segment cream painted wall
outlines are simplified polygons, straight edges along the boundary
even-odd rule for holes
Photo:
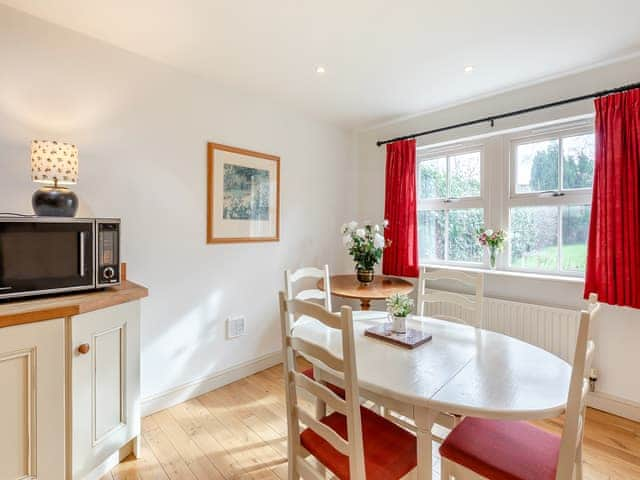
[[[381,218],[384,210],[384,181],[385,147],[376,148],[375,141],[505,112],[538,104],[640,81],[640,55],[621,62],[604,66],[540,84],[519,89],[444,110],[416,116],[406,120],[360,132],[357,138],[357,146],[359,189],[358,218]],[[593,335],[597,345],[595,364],[600,370],[601,377],[597,385],[600,392],[634,402],[640,407],[640,376],[635,374],[635,366],[640,364],[640,312],[629,308],[607,307],[601,323],[593,326]],[[582,285],[556,281],[543,281],[487,274],[485,294],[502,298],[574,308],[581,308]],[[585,114],[593,112],[592,101],[578,103],[496,122],[495,129],[501,130]],[[418,139],[418,145],[434,143],[488,133],[492,130],[488,125],[479,125]]]
[[[0,6],[0,211],[31,213],[30,198],[37,185],[30,182],[28,158],[31,138],[59,139],[79,144],[80,180],[74,189],[81,199],[80,216],[121,216],[123,233],[123,259],[128,262],[128,277],[149,287],[151,296],[143,302],[142,337],[142,398],[280,350],[276,292],[282,287],[284,268],[329,262],[334,267],[344,261],[338,230],[341,224],[355,216],[353,139],[348,133],[284,107],[176,70]],[[281,241],[277,243],[205,245],[206,141],[214,141],[281,156]],[[233,340],[225,340],[225,318],[231,315],[246,315],[249,335]]]

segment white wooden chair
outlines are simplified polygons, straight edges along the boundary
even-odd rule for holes
[[[285,270],[285,292],[287,300],[295,298],[301,300],[317,300],[322,302],[326,310],[332,311],[331,297],[330,292],[330,279],[329,266],[325,264],[322,269],[314,267],[303,267],[293,272],[290,270]],[[314,288],[301,290],[296,293],[295,288],[295,284],[304,280],[319,280],[324,279],[324,291],[316,288],[314,283]]]
[[[582,448],[587,394],[589,390],[588,373],[591,367],[594,345],[589,339],[589,324],[598,318],[600,310],[596,294],[590,294],[588,309],[581,312],[563,432],[560,438],[526,422],[486,420],[467,417],[455,428],[440,448],[442,458],[441,479],[448,480],[453,477],[457,480],[467,480],[508,478],[520,480],[582,480]]]
[[[426,267],[422,267],[420,271],[417,300],[417,314],[423,316],[427,311],[426,306],[430,303],[448,304],[447,311],[453,310],[455,313],[460,312],[459,316],[447,314],[428,315],[433,317],[458,323],[463,323],[477,327],[482,327],[482,308],[484,289],[483,274],[444,269],[428,271]],[[430,289],[428,283],[436,281],[452,281],[473,289],[474,296],[467,295],[441,290]]]
[[[360,406],[354,346],[352,311],[350,307],[343,306],[340,314],[331,313],[318,304],[295,299],[287,299],[284,292],[279,293],[281,317],[288,430],[288,443],[289,479],[323,479],[324,475],[306,461],[306,457],[313,455],[319,463],[340,479],[362,480],[377,478],[391,480],[402,478],[414,472],[417,464],[416,451],[416,437],[373,412]],[[293,336],[289,327],[290,314],[305,315],[323,323],[328,328],[339,330],[342,336],[342,359],[322,347]],[[345,398],[340,398],[324,384],[315,381],[295,369],[295,356],[297,351],[329,368],[344,379]],[[333,413],[320,419],[315,418],[304,410],[298,403],[298,388],[320,399],[332,408]],[[308,427],[301,432],[300,421]]]
[[[329,267],[326,263],[322,268],[310,267],[303,267],[293,272],[289,269],[285,270],[285,295],[287,300],[295,299],[307,301],[312,301],[321,303],[327,311],[332,311],[332,306],[330,290],[330,274]],[[316,397],[316,418],[320,418],[326,415],[326,404],[320,399]],[[320,381],[321,374],[311,367],[301,372],[311,379]],[[335,386],[327,382],[323,382],[338,395],[344,398],[344,389]],[[313,282],[313,288],[301,289],[296,289],[296,284],[300,282],[304,283],[308,286],[310,281]],[[289,324],[288,328],[291,329],[295,324],[296,316],[290,313],[288,317]],[[323,279],[324,283],[324,291],[317,288],[316,284],[319,279]]]

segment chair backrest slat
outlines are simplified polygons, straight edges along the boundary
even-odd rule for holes
[[[355,358],[352,312],[350,307],[342,307],[340,314],[334,314],[317,304],[289,297],[284,292],[280,292],[281,329],[283,340],[283,352],[285,371],[285,389],[287,412],[288,438],[288,455],[290,468],[295,469],[291,478],[318,478],[303,460],[300,439],[300,423],[304,424],[327,442],[338,451],[349,457],[350,478],[354,480],[365,480],[364,459],[358,385]],[[328,328],[339,330],[342,336],[342,359],[321,346],[292,335],[296,328],[289,321],[291,316],[301,315],[312,318],[322,323]],[[302,388],[325,402],[337,411],[345,415],[347,426],[347,440],[343,438],[335,431],[309,414],[297,402],[297,388]],[[338,398],[323,382],[310,379],[296,371],[295,356],[298,351],[316,365],[323,364],[343,377],[345,389],[345,399]]]
[[[288,341],[289,346],[296,351],[301,353],[308,357],[318,360],[335,371],[342,372],[344,371],[343,361],[321,347],[300,338],[290,337]]]
[[[583,437],[586,407],[586,398],[589,392],[588,373],[591,367],[594,349],[594,344],[589,338],[590,324],[598,319],[600,314],[600,306],[597,302],[596,294],[590,294],[588,309],[581,312],[568,397],[564,426],[561,442],[556,479],[563,480],[572,477],[575,466],[577,452],[581,447]]]
[[[345,440],[329,427],[315,419],[312,415],[308,413],[304,410],[298,407],[296,412],[300,420],[330,444],[334,448],[344,455],[349,455],[349,446],[347,441]]]
[[[303,267],[293,272],[289,270],[285,270],[285,291],[287,300],[295,298],[302,300],[320,300],[327,311],[332,311],[331,299],[330,290],[330,277],[328,265],[324,265],[321,269],[314,267]],[[324,280],[324,291],[314,288],[303,290],[295,293],[295,283],[307,279]]]
[[[303,374],[296,372],[292,372],[293,380],[297,386],[306,390],[313,395],[326,403],[332,409],[344,415],[347,413],[346,402],[325,386],[309,378]]]
[[[482,273],[467,272],[445,269],[433,270],[429,271],[426,267],[421,267],[418,285],[417,314],[423,316],[427,313],[425,307],[429,304],[436,303],[454,305],[469,313],[470,321],[450,315],[433,315],[438,318],[459,323],[466,323],[476,327],[482,327],[482,307],[484,291],[484,278]],[[436,281],[452,281],[473,289],[473,295],[469,295],[430,288],[428,283]]]

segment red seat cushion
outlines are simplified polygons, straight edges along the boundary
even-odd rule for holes
[[[361,407],[361,413],[366,475],[367,480],[393,480],[401,478],[417,466],[416,448],[416,437],[368,409]],[[336,450],[327,442],[308,427],[300,436],[302,445],[324,465],[340,479],[349,479],[349,458]],[[348,441],[346,417],[338,412],[334,412],[320,420]]]
[[[492,480],[555,480],[561,438],[525,422],[489,420],[467,417],[453,430],[440,447],[441,456],[446,458]]]
[[[330,383],[327,383],[327,388],[329,388],[334,393],[341,398],[345,400],[346,396],[345,390],[337,386]],[[302,373],[306,376],[313,380],[315,380],[313,368],[305,369]]]

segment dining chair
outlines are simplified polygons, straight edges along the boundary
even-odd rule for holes
[[[588,310],[581,312],[563,431],[560,437],[538,428],[527,422],[479,419],[467,417],[451,432],[440,448],[442,460],[441,475],[443,480],[449,480],[453,476],[456,480],[497,479],[529,480],[582,480],[582,451],[586,404],[586,397],[589,390],[588,373],[591,367],[594,344],[589,338],[589,329],[591,322],[596,321],[601,310],[595,294],[590,294]]]
[[[484,289],[484,281],[482,273],[465,272],[447,269],[427,270],[427,267],[421,267],[419,276],[417,302],[417,314],[423,317],[426,312],[425,307],[429,304],[447,304],[448,308],[444,314],[430,314],[431,317],[470,325],[478,328],[482,326],[482,308]],[[445,290],[429,288],[429,282],[450,281],[473,289],[474,295],[466,295]],[[453,309],[453,314],[448,313]]]
[[[318,480],[324,478],[306,459],[311,455],[325,468],[338,478],[354,480],[377,479],[395,480],[412,475],[417,465],[417,446],[415,436],[360,405],[351,307],[343,306],[339,314],[330,312],[318,304],[296,299],[287,299],[285,292],[280,292],[279,297],[281,316],[288,432],[288,442],[289,480],[300,478]],[[342,346],[342,359],[318,345],[293,336],[288,321],[290,314],[307,316],[320,322],[328,328],[341,332]],[[300,353],[316,362],[320,362],[344,379],[345,397],[341,398],[325,385],[295,370],[295,353]],[[333,413],[318,419],[308,413],[298,402],[298,389],[321,399],[332,408]],[[302,432],[300,423],[307,426]]]
[[[329,267],[326,263],[322,268],[312,267],[302,267],[293,272],[289,269],[285,270],[285,294],[287,300],[296,299],[308,301],[317,301],[323,304],[327,311],[332,311],[332,307],[330,291],[330,274]],[[326,415],[326,404],[317,398],[316,401],[316,418],[320,418]],[[320,381],[321,372],[316,372],[312,366],[304,370],[302,373],[311,379]],[[324,383],[338,395],[344,398],[344,389],[326,382]],[[296,284],[303,282],[307,287],[312,280],[314,288],[306,289],[296,289]],[[288,318],[289,324],[288,329],[293,328],[296,320],[295,315],[289,313]],[[324,283],[324,291],[317,288],[315,284],[319,279],[323,279]]]

